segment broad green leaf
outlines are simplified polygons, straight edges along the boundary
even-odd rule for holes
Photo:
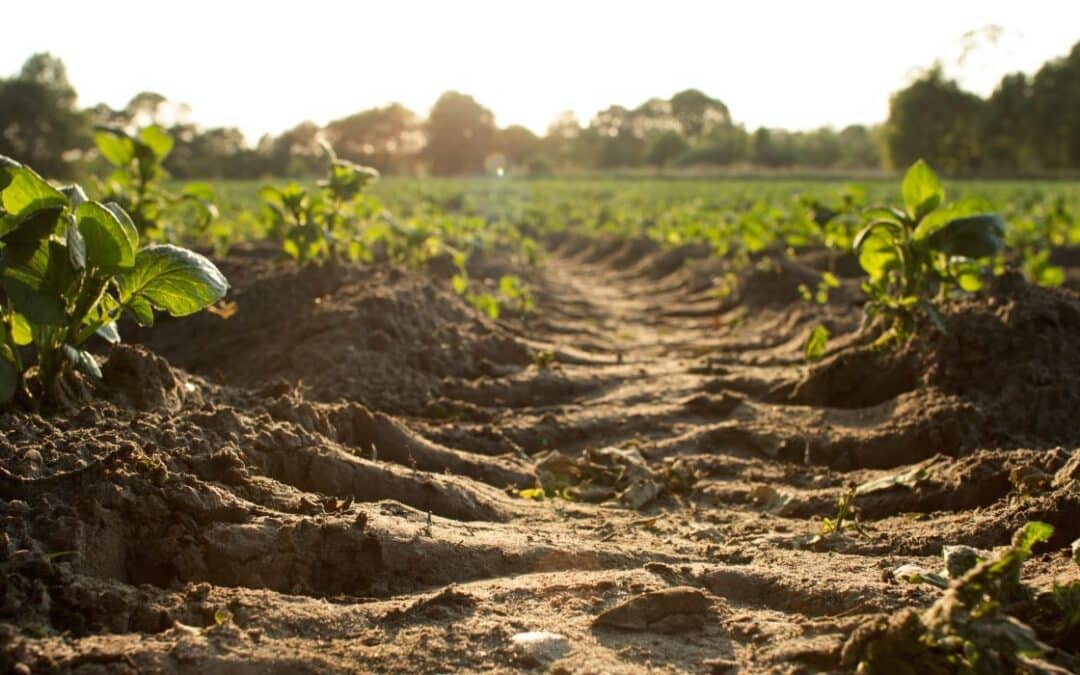
[[[71,283],[73,274],[65,247],[57,242],[45,240],[32,247],[6,247],[0,260],[0,285],[13,303],[16,311],[23,315],[33,324],[60,326],[65,325],[67,321],[63,296]]]
[[[138,231],[133,221],[128,213],[118,204],[114,202],[108,202],[103,205],[112,213],[120,223],[126,232],[126,236],[130,239],[134,236],[133,245],[137,250],[138,244]]]
[[[94,358],[91,354],[85,351],[68,344],[63,344],[62,349],[63,355],[76,370],[90,376],[101,379],[102,375],[101,371]]]
[[[143,128],[138,132],[139,140],[148,147],[150,148],[158,163],[163,162],[166,157],[170,154],[174,146],[174,141],[170,135],[158,125],[152,125]]]
[[[138,234],[134,227],[129,227],[118,218],[113,211],[98,202],[88,201],[79,206],[75,212],[78,228],[85,241],[87,266],[112,274],[120,270],[133,268],[135,262],[135,253],[138,242]]]
[[[68,201],[64,194],[54,188],[28,167],[6,168],[10,181],[0,194],[0,205],[6,214],[0,221],[0,237],[5,235],[19,226],[37,213],[44,210],[57,211],[68,205]]]
[[[10,315],[11,323],[11,334],[12,339],[17,346],[25,346],[30,344],[33,339],[32,328],[26,317],[16,311]]]
[[[66,243],[70,262],[76,270],[83,270],[86,268],[87,260],[86,241],[78,227],[70,223],[66,230]]]
[[[827,327],[819,324],[813,328],[805,347],[805,359],[809,362],[819,361],[824,355],[831,335]]]
[[[138,324],[145,327],[151,327],[154,323],[153,309],[149,302],[140,296],[135,296],[125,303],[125,307],[131,314]]]
[[[101,155],[114,166],[123,167],[129,165],[135,156],[136,146],[134,141],[121,130],[117,129],[109,129],[101,128],[94,135],[94,141]]]
[[[952,220],[926,238],[932,248],[943,252],[950,256],[960,256],[975,259],[991,256],[1000,251],[1004,246],[1005,226],[1001,217],[996,214],[981,214]]]
[[[8,246],[17,248],[24,247],[34,248],[42,241],[60,233],[61,227],[67,220],[62,209],[43,209],[32,214],[15,229],[8,232],[0,238]]]
[[[944,200],[945,192],[936,174],[924,161],[920,159],[908,169],[902,183],[902,197],[908,213],[912,219],[918,221],[939,206]]]
[[[873,220],[859,231],[854,238],[852,245],[852,252],[859,252],[866,238],[876,231],[880,231],[881,235],[896,241],[902,241],[904,237],[904,233],[903,226],[894,220],[888,219]]]
[[[2,355],[0,355],[0,404],[5,404],[11,401],[14,397],[18,387],[18,382],[19,374],[14,364]]]
[[[912,238],[916,240],[922,240],[935,232],[952,220],[988,212],[991,208],[988,202],[984,199],[973,197],[966,197],[935,210],[922,219],[912,234]]]
[[[119,277],[121,303],[131,308],[138,318],[145,318],[145,309],[139,301],[143,301],[174,316],[184,316],[197,312],[222,298],[228,290],[228,284],[225,278],[209,260],[194,252],[170,245],[158,245],[148,247],[138,252],[133,270],[121,273]]]
[[[858,257],[860,265],[872,280],[878,280],[882,278],[891,270],[901,266],[901,259],[897,248],[886,233],[874,230],[861,239],[858,251]]]

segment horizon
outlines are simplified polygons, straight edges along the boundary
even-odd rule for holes
[[[321,18],[299,25],[288,14],[264,13],[251,22],[251,10],[197,0],[169,19],[168,33],[163,34],[144,3],[116,0],[89,6],[63,2],[63,24],[8,37],[0,48],[0,73],[9,77],[32,53],[46,51],[63,59],[82,108],[102,102],[119,109],[140,91],[153,91],[191,109],[187,119],[204,127],[239,127],[250,144],[309,119],[321,125],[359,111],[399,101],[423,117],[443,91],[460,90],[494,112],[499,127],[520,124],[541,135],[557,114],[570,109],[585,126],[596,112],[616,103],[632,109],[647,99],[694,87],[726,103],[735,121],[746,126],[797,130],[879,123],[887,116],[889,95],[937,60],[964,88],[986,96],[1004,73],[1034,71],[1045,61],[1064,55],[1080,36],[1068,28],[1080,24],[1080,6],[1063,11],[1049,2],[1018,5],[1002,2],[941,5],[927,2],[872,6],[866,3],[832,2],[827,10],[773,1],[742,8],[737,21],[725,21],[724,8],[703,9],[681,0],[666,4],[662,14],[606,2],[577,7],[564,2],[532,5],[543,11],[521,19],[521,4],[512,9],[489,2],[469,2],[466,11],[421,0],[374,8],[341,6],[322,0],[306,3],[305,14]],[[123,17],[149,27],[133,36],[104,40],[98,17]],[[42,9],[21,5],[6,13],[14,22],[41,21]],[[903,54],[882,39],[891,36],[921,35]],[[1077,20],[1037,21],[1057,11]],[[617,26],[597,39],[597,28]],[[891,33],[878,27],[888,21]],[[247,58],[229,57],[236,50]]]

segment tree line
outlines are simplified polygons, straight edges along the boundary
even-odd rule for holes
[[[91,132],[96,125],[130,126],[157,123],[168,129],[177,142],[165,168],[178,178],[217,178],[304,177],[320,171],[322,159],[318,139],[327,139],[340,156],[390,174],[425,175],[470,175],[503,170],[538,175],[579,170],[717,167],[850,171],[904,167],[921,157],[948,173],[1001,175],[1080,170],[1080,42],[1066,56],[1047,62],[1033,75],[1007,74],[987,99],[964,90],[937,64],[891,97],[888,119],[880,125],[795,131],[767,128],[749,129],[734,120],[725,102],[692,88],[666,98],[652,98],[633,108],[612,104],[583,125],[571,112],[560,114],[541,137],[519,124],[498,128],[493,112],[466,94],[449,90],[437,99],[426,119],[399,103],[366,110],[320,125],[306,121],[277,135],[265,135],[252,147],[235,127],[203,128],[189,121],[184,107],[155,92],[141,92],[120,110],[103,104],[81,109],[62,61],[48,54],[33,54],[15,76],[0,80],[0,153],[19,159],[56,178],[69,178],[96,167]]]

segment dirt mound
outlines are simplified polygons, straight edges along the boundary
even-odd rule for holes
[[[894,353],[858,344],[835,352],[796,381],[782,382],[765,397],[770,401],[854,409],[877,406],[913,391],[933,392],[955,401],[958,417],[972,418],[957,450],[989,445],[1036,448],[1076,443],[1079,438],[1075,421],[1080,412],[1080,296],[1071,291],[1034,286],[1024,281],[1020,274],[1010,273],[997,278],[986,292],[947,304],[942,311],[947,332],[942,332],[924,319],[915,340]],[[961,414],[961,408],[976,412],[976,417]]]
[[[471,379],[503,369],[522,367],[530,362],[527,348],[470,309],[444,285],[420,273],[378,266],[364,268],[329,265],[298,270],[255,251],[241,251],[222,267],[234,287],[228,299],[236,304],[235,313],[227,319],[207,312],[181,321],[163,321],[150,331],[128,331],[129,338],[146,344],[182,368],[231,385],[256,388],[280,381],[303,386],[309,397],[321,401],[345,400],[358,401],[384,411],[418,414],[440,393],[443,378]]]
[[[1080,411],[1080,295],[1067,290],[1037,287],[1026,282],[1017,272],[997,277],[985,294],[959,301],[948,307],[944,320],[949,333],[927,330],[911,349],[918,358],[921,382],[974,402],[986,413],[987,426],[983,429],[983,443],[1013,443],[1034,447],[1080,442],[1077,421]]]

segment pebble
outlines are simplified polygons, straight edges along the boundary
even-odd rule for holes
[[[567,654],[570,649],[569,640],[563,635],[556,633],[544,631],[531,631],[515,634],[511,639],[515,650],[522,659],[540,665],[556,660]]]

